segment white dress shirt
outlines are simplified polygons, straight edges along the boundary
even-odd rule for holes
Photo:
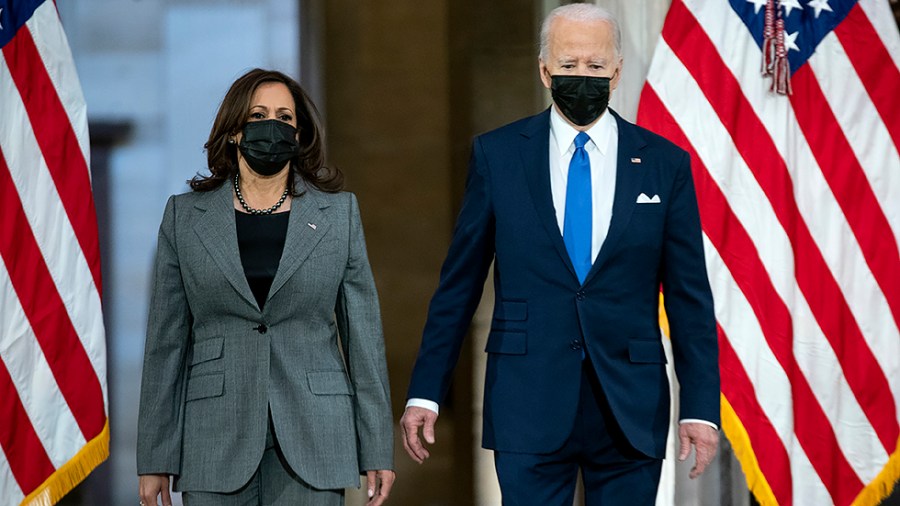
[[[611,218],[616,182],[616,165],[618,142],[618,126],[612,115],[607,112],[586,132],[591,140],[584,145],[590,161],[592,209],[592,236],[591,259],[595,260],[607,235]],[[562,117],[554,106],[550,114],[550,139],[549,146],[550,186],[559,229],[562,236],[564,228],[566,193],[569,165],[575,150],[574,140],[579,132]]]
[[[615,190],[618,147],[618,126],[616,120],[607,110],[593,126],[586,131],[591,140],[585,146],[590,162],[592,206],[592,242],[591,255],[592,261],[596,258],[608,233],[612,212]],[[550,120],[549,161],[551,193],[560,234],[564,232],[565,204],[568,171],[570,162],[575,150],[574,141],[579,132],[562,117],[555,107],[551,107]],[[405,407],[421,407],[439,413],[439,403],[426,399],[410,398]],[[717,429],[717,425],[704,420],[682,419],[678,423],[702,423]]]

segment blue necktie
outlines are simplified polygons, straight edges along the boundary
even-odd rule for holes
[[[580,283],[583,283],[591,267],[592,211],[590,160],[584,146],[591,138],[584,132],[580,132],[574,140],[575,150],[570,162],[567,179],[563,237],[566,248],[574,267]]]

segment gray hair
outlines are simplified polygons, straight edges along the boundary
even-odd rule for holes
[[[618,21],[613,14],[601,7],[592,3],[574,3],[555,8],[546,16],[542,24],[540,36],[540,51],[539,55],[542,61],[546,62],[549,55],[549,41],[550,29],[553,21],[558,18],[564,18],[577,21],[604,21],[609,23],[613,27],[614,43],[616,52],[616,56],[621,56],[621,33]]]

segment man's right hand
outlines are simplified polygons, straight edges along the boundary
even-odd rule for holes
[[[424,440],[429,444],[433,444],[435,440],[434,433],[434,426],[439,414],[431,410],[422,407],[410,406],[405,411],[400,421],[401,427],[404,433],[403,438],[404,448],[411,458],[421,465],[430,455],[428,451],[423,444],[419,436],[419,428],[424,427],[423,432]]]
[[[157,506],[157,497],[161,495],[162,503],[163,506],[171,506],[172,502],[169,490],[169,479],[168,475],[160,474],[149,474],[139,476],[139,490],[140,502],[142,506]]]

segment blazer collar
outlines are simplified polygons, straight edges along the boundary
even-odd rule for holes
[[[267,298],[267,303],[302,264],[327,233],[332,223],[331,216],[324,211],[330,204],[321,192],[308,186],[302,195],[293,199],[290,213],[287,235],[281,259]]]
[[[583,284],[589,283],[611,256],[627,227],[636,204],[635,200],[644,174],[643,165],[633,161],[640,158],[640,152],[647,144],[640,129],[631,123],[622,119],[613,109],[608,109],[617,122],[619,134],[616,173],[616,184],[611,221],[606,238]]]
[[[562,261],[573,277],[578,278],[558,228],[555,209],[553,203],[550,182],[549,153],[550,121],[550,108],[526,121],[520,133],[523,138],[520,151],[522,165],[524,169],[530,194],[538,216],[538,220],[544,228]]]
[[[257,308],[255,299],[250,289],[244,273],[238,248],[233,200],[232,185],[227,181],[217,189],[200,195],[195,204],[195,208],[203,212],[194,224],[193,228],[199,239],[224,275],[229,282],[241,296]]]
[[[231,184],[225,183],[220,188],[201,195],[194,206],[203,212],[194,224],[193,229],[208,252],[234,289],[249,303],[259,309],[246,278],[241,261],[238,247],[232,189]],[[287,233],[284,247],[277,271],[267,298],[267,302],[278,291],[309,255],[331,226],[330,217],[322,211],[330,205],[316,189],[306,188],[302,195],[292,199]]]

